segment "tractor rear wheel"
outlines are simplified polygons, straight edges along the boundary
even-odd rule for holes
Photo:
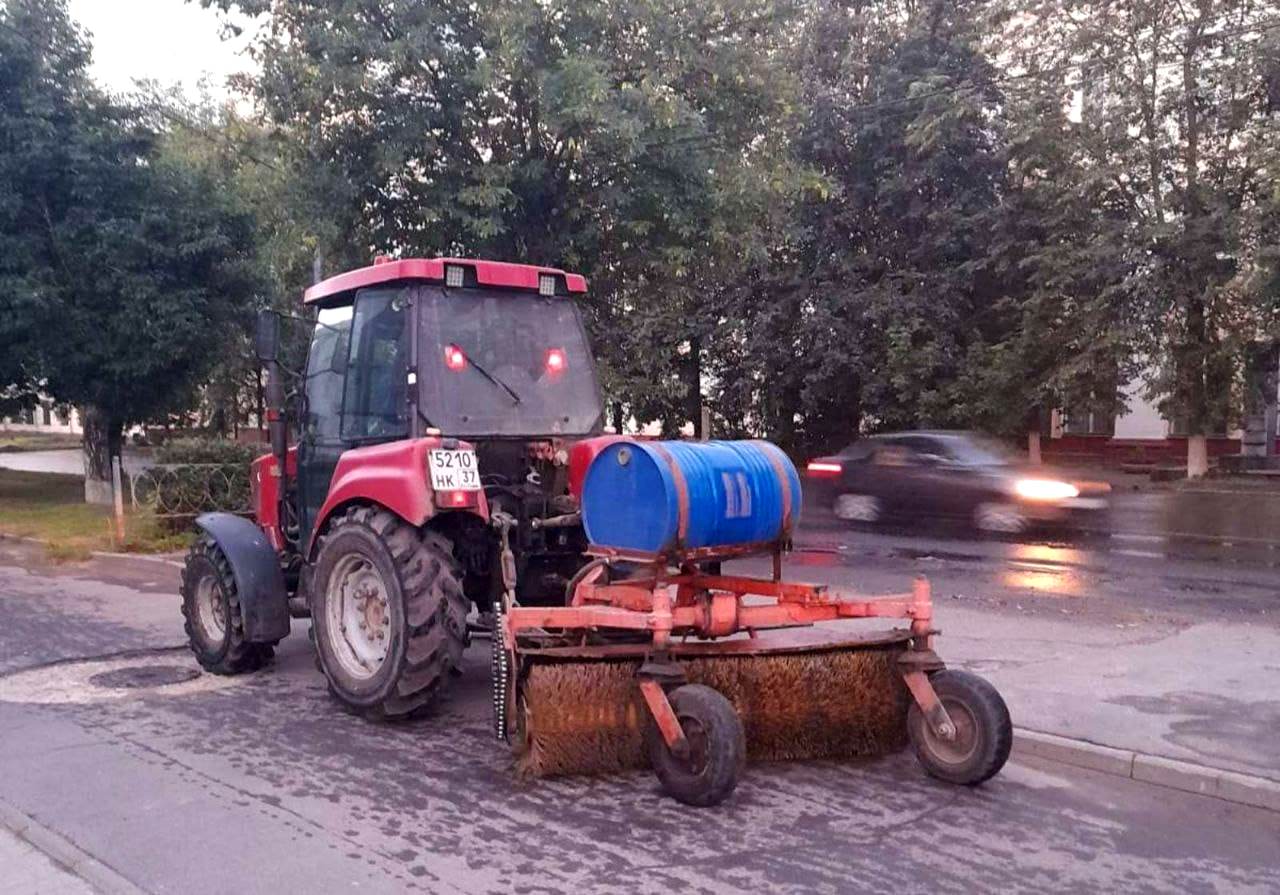
[[[207,535],[202,535],[189,551],[181,578],[182,614],[190,648],[201,666],[215,674],[232,675],[257,670],[269,662],[273,655],[273,644],[246,642],[239,597],[230,563],[216,542]]]
[[[385,510],[359,506],[334,521],[320,541],[312,589],[312,617],[319,660],[333,694],[356,713],[379,720],[406,719],[428,706],[443,690],[451,674],[459,667],[466,642],[466,619],[469,607],[463,592],[461,570],[447,538],[433,531],[421,532]]]

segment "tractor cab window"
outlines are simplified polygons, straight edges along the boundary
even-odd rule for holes
[[[453,436],[491,437],[584,435],[598,430],[603,416],[593,362],[582,323],[574,304],[566,298],[486,289],[425,287],[419,293],[419,405],[430,424]]]
[[[408,366],[408,342],[406,335],[407,292],[403,289],[367,290],[357,294],[351,334],[351,344],[342,409],[342,435],[344,439],[373,439],[405,437],[408,433],[406,394]]]
[[[343,393],[344,377],[341,371],[347,358],[353,308],[349,305],[320,309],[308,356],[306,383],[306,414],[303,423],[303,435],[314,442],[336,441],[339,437],[339,424]]]

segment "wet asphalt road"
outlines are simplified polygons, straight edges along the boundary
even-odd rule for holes
[[[822,507],[807,505],[791,562],[797,568],[840,570],[850,584],[870,590],[896,589],[903,575],[923,572],[933,578],[943,594],[1032,610],[1043,606],[1102,614],[1136,610],[1197,620],[1280,614],[1280,490],[1244,492],[1210,491],[1202,493],[1167,491],[1116,493],[1111,513],[1078,529],[1043,529],[1019,536],[983,536],[965,525],[936,520],[873,526],[843,523]]]
[[[374,725],[345,714],[327,695],[300,623],[267,672],[234,679],[201,679],[170,694],[144,688],[110,701],[92,681],[75,679],[76,665],[46,663],[134,649],[116,663],[191,667],[182,651],[161,649],[181,641],[171,567],[100,563],[82,568],[38,568],[29,552],[0,550],[0,672],[40,671],[0,681],[0,797],[70,839],[149,892],[403,891],[460,892],[792,892],[1173,891],[1273,892],[1280,888],[1280,816],[1056,765],[1017,761],[980,790],[963,790],[930,781],[906,754],[857,765],[818,763],[754,766],[729,804],[708,812],[684,808],[662,797],[648,773],[611,778],[521,782],[512,779],[507,756],[488,735],[487,645],[475,645],[450,700],[431,717],[395,728]],[[18,685],[28,680],[65,683],[35,697]]]

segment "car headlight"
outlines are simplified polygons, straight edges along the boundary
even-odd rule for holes
[[[1018,496],[1028,500],[1047,501],[1070,499],[1079,496],[1079,490],[1069,483],[1055,480],[1030,478],[1017,480],[1015,484],[1015,491]]]

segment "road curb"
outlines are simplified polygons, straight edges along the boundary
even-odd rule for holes
[[[89,551],[90,557],[112,559],[137,560],[145,562],[158,563],[182,569],[184,563],[167,557],[163,554],[157,555],[138,553],[129,553],[106,551]],[[47,549],[50,544],[38,538],[18,535],[0,531],[0,541],[14,541],[42,547]]]
[[[35,849],[45,855],[56,864],[83,880],[97,891],[109,895],[146,895],[145,891],[58,833],[40,824],[32,818],[0,799],[0,824]]]
[[[90,555],[96,558],[135,560],[154,563],[158,563],[178,568],[184,568],[184,563],[168,558],[164,555],[153,555],[137,553],[127,553],[104,551],[90,551]]]
[[[1280,781],[1129,750],[1119,749],[1090,742],[1022,728],[1015,728],[1012,754],[1040,758],[1181,791],[1214,797],[1229,802],[1280,812]]]

